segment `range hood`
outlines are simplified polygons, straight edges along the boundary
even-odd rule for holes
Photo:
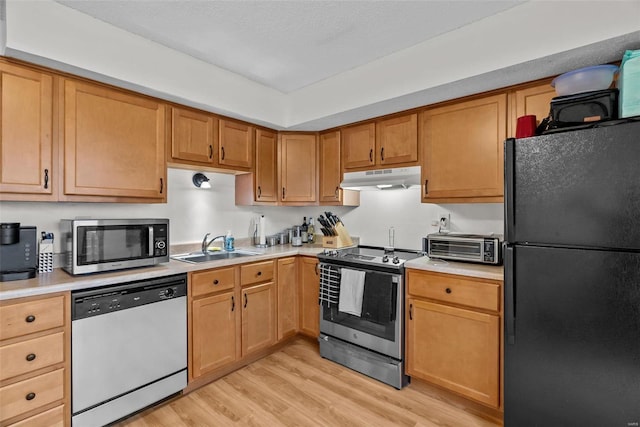
[[[374,170],[368,171],[350,172],[344,173],[343,181],[340,185],[342,189],[359,190],[383,190],[403,188],[407,188],[420,184],[421,176],[421,170],[420,166],[413,166],[411,167],[406,167]]]

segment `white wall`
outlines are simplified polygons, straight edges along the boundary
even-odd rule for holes
[[[36,225],[39,231],[55,232],[56,239],[56,252],[60,252],[59,223],[61,219],[80,217],[109,218],[121,218],[166,217],[171,219],[170,234],[171,244],[200,242],[205,233],[224,234],[230,228],[237,238],[248,237],[251,223],[257,213],[263,213],[267,219],[267,234],[273,234],[295,224],[301,224],[303,216],[316,218],[325,210],[331,211],[341,217],[350,233],[361,238],[361,244],[378,245],[388,245],[388,227],[395,227],[395,247],[421,249],[421,237],[438,228],[429,225],[441,213],[451,213],[451,231],[480,232],[502,232],[503,224],[502,204],[433,205],[420,203],[419,189],[361,192],[361,206],[356,208],[333,207],[237,207],[234,203],[235,179],[233,175],[207,173],[213,188],[208,190],[194,188],[191,179],[194,171],[168,169],[168,204],[68,203],[30,202],[0,202],[0,222],[19,222],[24,225]]]

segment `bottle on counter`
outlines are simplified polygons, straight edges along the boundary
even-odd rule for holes
[[[235,240],[230,229],[228,231],[224,241],[226,251],[234,251],[234,240]]]
[[[303,222],[301,228],[301,237],[302,243],[307,243],[308,241],[308,226],[306,221],[306,217],[303,217]]]
[[[307,234],[307,239],[308,243],[312,244],[315,243],[315,232],[314,221],[313,217],[309,217],[309,222]]]

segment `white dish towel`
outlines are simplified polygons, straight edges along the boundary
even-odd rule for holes
[[[340,291],[339,296],[338,311],[361,317],[365,277],[366,272],[362,271],[343,268],[342,267],[341,272]]]

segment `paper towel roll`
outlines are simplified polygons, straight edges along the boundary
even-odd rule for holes
[[[265,245],[266,243],[265,219],[264,215],[261,215],[259,223],[259,244],[261,245]]]

